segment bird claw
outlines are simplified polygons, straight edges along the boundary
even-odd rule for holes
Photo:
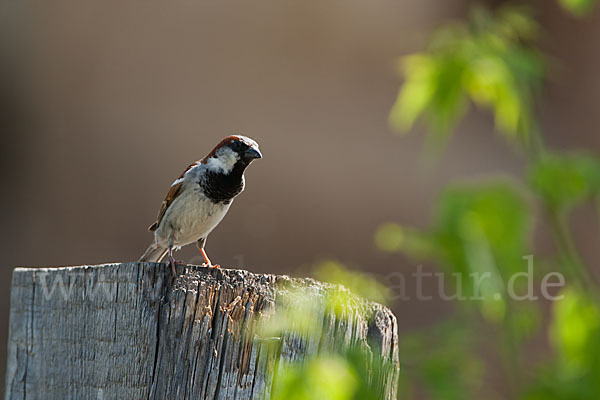
[[[209,268],[210,269],[220,268],[222,267],[218,264],[203,263],[202,266],[205,267]]]
[[[179,260],[174,259],[171,255],[169,258],[168,264],[171,268],[172,272],[174,276],[177,276],[176,268],[176,264],[184,264],[184,262]]]
[[[173,261],[169,261],[168,265],[169,264],[170,265],[173,275],[173,276],[177,276],[175,265],[175,262]]]

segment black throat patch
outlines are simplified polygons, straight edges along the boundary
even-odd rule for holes
[[[206,175],[199,183],[205,195],[215,203],[229,204],[237,195],[243,191],[244,187],[244,181],[243,174],[247,164],[238,161],[230,173],[226,174],[219,172],[207,171]]]

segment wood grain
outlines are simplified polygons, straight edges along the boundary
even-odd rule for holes
[[[265,274],[256,274],[241,270],[209,269],[197,266],[178,266],[178,277],[173,279],[164,263],[124,263],[60,268],[18,268],[13,272],[5,399],[249,399],[268,398],[274,376],[284,363],[333,348],[357,343],[382,356],[388,366],[373,376],[383,398],[395,400],[398,371],[397,329],[395,316],[386,307],[356,298],[356,311],[341,318],[323,306],[319,323],[323,328],[321,337],[297,337],[293,334],[262,338],[257,325],[277,314],[279,299],[291,290],[307,290],[315,300],[322,299],[330,285],[312,280]]]

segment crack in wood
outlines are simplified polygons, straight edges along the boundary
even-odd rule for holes
[[[274,337],[262,337],[259,330],[264,322],[277,315],[279,298],[292,289],[307,288],[316,300],[323,298],[332,286],[309,279],[299,279],[227,269],[215,270],[189,265],[177,269],[183,273],[174,280],[165,264],[151,263],[126,263],[50,269],[43,269],[46,281],[62,283],[65,277],[67,287],[36,297],[36,269],[18,268],[13,272],[10,325],[5,399],[63,399],[68,398],[227,399],[238,400],[268,398],[278,371],[287,363],[321,352],[326,352],[357,344],[385,357],[391,366],[378,378],[386,393],[385,399],[395,399],[398,369],[397,332],[396,319],[388,308],[356,298],[352,310],[340,317],[322,308],[315,321],[323,333],[313,339],[287,333]],[[117,289],[110,296],[100,290],[114,283]]]

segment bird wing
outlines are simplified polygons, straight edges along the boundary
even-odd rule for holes
[[[201,161],[197,161],[186,168],[186,169],[174,182],[171,186],[165,198],[162,203],[156,222],[155,222],[149,227],[149,231],[156,231],[162,220],[168,208],[173,202],[181,193],[184,181],[185,174],[198,164]]]

